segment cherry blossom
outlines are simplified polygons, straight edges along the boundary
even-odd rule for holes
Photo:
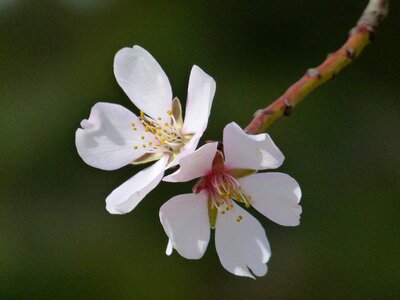
[[[271,254],[269,243],[262,225],[245,209],[252,207],[271,220],[283,226],[295,226],[299,224],[301,209],[300,205],[301,191],[297,182],[288,175],[276,172],[256,173],[257,171],[278,168],[283,162],[284,156],[272,141],[268,134],[248,135],[236,123],[230,123],[225,128],[223,134],[223,153],[216,142],[206,144],[180,160],[180,169],[162,180],[172,182],[185,182],[200,177],[193,189],[193,193],[175,196],[165,203],[160,210],[160,220],[169,239],[167,250],[168,256],[174,248],[179,254],[188,259],[198,259],[202,257],[207,247],[210,237],[210,227],[215,229],[215,241],[217,253],[224,268],[235,275],[252,277],[265,275],[267,271],[267,263]]]
[[[154,161],[154,164],[138,173],[113,191],[106,199],[106,209],[113,214],[123,214],[129,212],[153,189],[158,185],[164,175],[165,170],[178,164],[180,158],[194,151],[207,125],[213,98],[215,93],[216,85],[214,80],[197,66],[193,66],[190,74],[185,116],[183,120],[180,101],[172,96],[172,90],[167,76],[154,58],[144,49],[138,46],[131,48],[124,48],[117,52],[114,61],[114,73],[118,83],[132,101],[140,110],[140,116],[136,115],[127,109],[117,104],[107,103],[96,103],[91,110],[89,118],[82,121],[81,126],[76,132],[76,147],[81,158],[90,166],[105,170],[114,170],[130,164],[140,164]]]

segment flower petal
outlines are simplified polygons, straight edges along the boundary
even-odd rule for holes
[[[147,194],[156,187],[161,180],[164,174],[164,170],[169,157],[165,156],[160,159],[160,160],[149,167],[139,172],[113,191],[106,199],[106,209],[112,214],[124,214],[132,211]]]
[[[171,119],[167,112],[171,110],[172,100],[172,90],[168,78],[160,66],[150,53],[139,46],[135,46],[132,48],[124,48],[118,51],[114,60],[114,72],[117,82],[136,106],[148,115],[155,119],[160,117],[166,121]]]
[[[172,254],[173,250],[173,245],[170,239],[168,241],[167,247],[165,252],[167,256],[170,256]]]
[[[180,159],[180,168],[174,173],[163,178],[163,181],[172,182],[186,182],[196,178],[204,176],[209,171],[212,169],[212,163],[216,153],[217,149],[218,143],[214,142],[212,143],[208,143],[204,145],[198,149],[194,152]]]
[[[216,249],[221,263],[226,270],[238,276],[245,276],[254,278],[253,274],[257,276],[264,276],[267,272],[267,268],[266,264],[270,257],[271,253],[269,244],[264,230],[260,223],[250,214],[233,202],[233,208],[223,214],[221,208],[219,211],[216,224],[215,235],[215,239]],[[249,267],[252,272],[250,274]]]
[[[283,163],[284,157],[280,150],[277,148],[268,134],[250,135],[245,133],[236,123],[232,122],[224,128],[223,137],[225,160],[227,166],[232,169],[246,169],[261,170],[278,168]]]
[[[183,130],[184,134],[203,133],[206,129],[214,95],[215,94],[216,86],[214,79],[207,74],[196,65],[192,67],[189,82],[186,109]]]
[[[207,247],[210,237],[210,228],[208,215],[207,196],[203,193],[198,194],[187,194],[175,196],[165,203],[160,209],[160,221],[174,248],[182,256],[188,259],[198,259],[202,257]]]
[[[84,119],[81,123],[82,129],[80,128],[76,131],[75,140],[78,153],[81,157],[88,165],[105,170],[112,170],[120,168],[130,163],[134,160],[142,156],[145,152],[141,146],[135,150],[134,146],[139,144],[142,145],[141,135],[152,141],[152,136],[148,135],[140,121],[133,113],[120,105],[108,103],[98,103],[93,106],[88,120]],[[134,131],[132,123],[135,124],[136,131]]]
[[[286,174],[280,173],[260,173],[244,177],[238,180],[242,187],[244,192],[251,195],[251,205],[261,213],[273,221],[284,226],[295,226],[299,225],[302,209],[299,203],[301,196],[301,191],[298,183],[293,178]]]
[[[197,133],[199,134],[196,134],[184,145],[180,151],[172,161],[168,164],[167,168],[171,168],[179,164],[180,159],[184,157],[189,154],[193,153],[195,150],[199,142],[202,135],[202,134]]]

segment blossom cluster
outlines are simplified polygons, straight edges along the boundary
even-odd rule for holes
[[[75,136],[77,150],[82,159],[90,166],[105,170],[115,170],[127,165],[153,162],[153,164],[139,172],[113,191],[106,199],[106,209],[112,214],[124,214],[133,210],[147,194],[157,186],[161,180],[168,182],[185,182],[197,179],[192,193],[175,196],[162,205],[159,215],[161,223],[169,239],[166,253],[170,255],[174,249],[182,256],[188,259],[198,259],[202,257],[210,239],[210,229],[215,229],[215,246],[222,266],[234,275],[252,277],[265,275],[271,252],[264,228],[247,210],[251,207],[278,224],[285,226],[295,226],[299,224],[301,191],[297,182],[288,175],[276,172],[257,173],[264,170],[278,168],[285,158],[268,134],[249,135],[233,122],[224,127],[222,144],[217,142],[207,143],[196,150],[201,137],[206,129],[216,88],[215,80],[197,66],[193,66],[190,74],[184,118],[179,99],[173,96],[168,78],[156,60],[143,48],[135,46],[131,48],[123,48],[115,55],[114,72],[117,82],[140,111],[138,116],[120,105],[108,103],[98,103],[94,105],[88,119],[83,120]],[[166,171],[179,165],[179,169],[164,177]]]

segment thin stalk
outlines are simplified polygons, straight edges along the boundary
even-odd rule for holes
[[[350,30],[348,39],[342,47],[334,53],[330,54],[322,64],[315,68],[310,69],[280,97],[266,108],[257,111],[253,119],[244,130],[248,133],[255,134],[265,132],[268,127],[281,117],[290,115],[295,107],[309,94],[318,87],[332,79],[344,68],[355,60],[369,43],[374,40],[377,31],[388,12],[389,0],[370,0],[362,15],[354,28]]]

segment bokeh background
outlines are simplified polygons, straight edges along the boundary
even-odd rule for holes
[[[340,47],[368,0],[171,1],[82,0],[0,0],[0,285],[0,299],[91,298],[122,299],[320,299],[396,298],[400,296],[400,200],[400,62],[399,57],[400,35],[399,2],[392,1],[391,13],[375,41],[358,60],[333,81],[316,91],[297,108],[292,116],[273,125],[268,131],[287,158],[281,170],[297,179],[303,190],[301,226],[284,229],[253,211],[266,229],[273,252],[267,276],[256,280],[236,277],[225,271],[220,264],[212,240],[204,257],[198,261],[186,261],[175,252],[170,258],[164,254],[167,239],[158,220],[158,208],[172,196],[190,191],[193,183],[172,185],[163,183],[130,214],[119,216],[110,215],[105,211],[104,198],[141,168],[131,166],[111,173],[86,166],[75,151],[74,134],[81,120],[89,116],[90,108],[98,101],[118,103],[138,112],[115,82],[112,68],[114,55],[120,48],[139,44],[153,54],[168,75],[175,95],[185,102],[188,77],[192,65],[197,64],[216,79],[217,91],[205,139],[220,139],[224,125],[233,120],[244,126],[250,121],[254,112],[277,98],[310,67],[318,65],[328,53]]]

